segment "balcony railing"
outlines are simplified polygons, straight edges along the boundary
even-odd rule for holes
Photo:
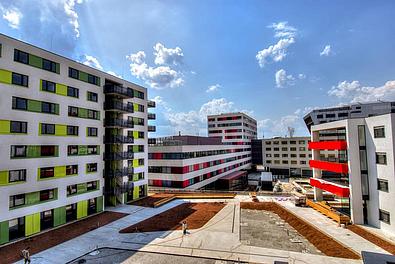
[[[134,93],[132,89],[123,87],[121,86],[110,84],[106,84],[104,87],[104,94],[113,94],[121,96],[125,98],[132,98],[134,97]]]
[[[156,103],[157,102],[153,101],[148,100],[147,103],[148,108],[155,108],[156,107]]]
[[[107,160],[122,160],[133,159],[134,157],[134,153],[132,152],[108,152],[104,154],[104,159]]]
[[[130,144],[134,143],[134,137],[130,136],[116,135],[106,135],[108,136],[104,136],[104,143],[107,144],[126,144],[130,143]]]
[[[133,175],[134,171],[135,170],[131,167],[124,167],[126,168],[118,169],[113,169],[105,170],[105,177],[113,178],[116,177],[120,177]]]
[[[154,126],[148,126],[148,132],[155,132],[156,131],[156,127]]]
[[[348,173],[348,165],[347,163],[343,163],[329,162],[317,160],[310,160],[309,163],[310,167],[313,168],[329,171],[334,172],[346,174]]]
[[[309,142],[308,147],[309,149],[324,150],[346,150],[347,148],[347,142],[342,140],[338,140],[336,141],[323,141],[313,142]]]
[[[156,118],[156,114],[152,113],[148,113],[148,119],[151,120],[155,120]]]
[[[104,126],[107,127],[127,128],[134,128],[134,125],[132,121],[130,121],[122,119],[107,119],[107,117],[104,121]]]
[[[317,188],[327,191],[336,195],[340,197],[349,197],[350,193],[349,187],[345,186],[335,183],[327,181],[320,179],[314,178],[310,178],[310,185]]]
[[[110,100],[112,101],[106,101],[104,104],[104,110],[110,111],[109,110],[113,111],[117,111],[129,113],[133,113],[134,111],[133,105],[131,104],[126,104],[120,101],[114,100]]]

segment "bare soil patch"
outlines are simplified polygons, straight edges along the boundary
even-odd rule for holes
[[[153,194],[155,195],[148,196],[141,199],[137,201],[130,203],[132,205],[146,207],[151,207],[153,208],[155,204],[156,203],[162,200],[167,199],[174,196],[175,195],[169,194]]]
[[[84,219],[44,233],[17,242],[0,248],[1,263],[13,263],[22,259],[21,252],[24,248],[30,247],[30,254],[32,255],[67,241],[102,226],[106,225],[127,215],[123,213],[111,212],[107,212],[107,211]]]
[[[373,233],[363,228],[356,225],[350,225],[346,227],[353,232],[367,240],[394,255],[395,253],[395,245]]]
[[[161,231],[176,230],[180,230],[182,221],[187,221],[188,229],[197,229],[203,226],[222,209],[226,205],[223,203],[216,202],[214,203],[185,203],[138,223],[128,227],[120,231],[120,233],[148,232]]]
[[[318,249],[323,253],[328,256],[344,258],[353,259],[361,259],[360,255],[356,253],[350,249],[341,244],[329,236],[323,233],[313,226],[290,212],[288,210],[274,202],[262,202],[258,203],[250,202],[242,202],[240,206],[243,209],[262,210],[274,212],[301,234],[303,236]]]

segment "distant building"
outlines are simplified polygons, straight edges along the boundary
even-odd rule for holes
[[[176,136],[162,138],[150,139],[148,150],[149,154],[149,158],[148,177],[150,186],[172,188],[197,189],[207,187],[220,178],[241,170],[250,168],[251,162],[251,147],[248,145],[238,145],[224,144],[220,137],[177,136]]]

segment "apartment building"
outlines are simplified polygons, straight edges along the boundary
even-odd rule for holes
[[[238,112],[236,113],[229,113],[217,115],[210,115],[207,117],[208,123],[208,137],[221,137],[223,142],[229,144],[250,144],[252,139],[257,139],[257,124],[256,120],[250,117],[244,113]]]
[[[275,137],[266,139],[253,140],[252,145],[252,160],[256,162],[262,161],[262,163],[254,163],[257,165],[263,165],[266,171],[269,171],[278,178],[299,177],[312,177],[312,172],[309,166],[309,160],[311,157],[311,151],[308,150],[308,143],[311,139],[308,137]]]
[[[0,34],[0,141],[0,245],[16,239],[30,236],[44,230],[86,217],[103,210],[105,201],[110,204],[124,203],[145,195],[147,188],[147,163],[148,159],[147,144],[148,120],[156,116],[147,113],[147,107],[155,105],[147,100],[147,89],[66,58]]]
[[[310,179],[310,183],[314,188],[315,199],[319,201],[323,199],[323,192],[328,192],[336,195],[337,209],[349,215],[355,224],[366,224],[376,227],[393,236],[395,235],[395,224],[393,218],[395,214],[395,208],[392,204],[395,198],[394,156],[395,114],[391,113],[372,115],[367,112],[367,117],[357,118],[352,118],[311,126],[311,141],[309,145],[313,156],[310,162],[314,177]],[[395,103],[386,103],[381,107],[385,108]]]
[[[205,188],[220,178],[241,170],[249,168],[251,163],[251,147],[248,145],[237,145],[225,144],[221,141],[221,137],[174,136],[164,138],[150,139],[149,150],[149,165],[148,169],[149,173],[149,185],[157,187],[195,189]]]

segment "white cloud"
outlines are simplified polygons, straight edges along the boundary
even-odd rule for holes
[[[107,71],[107,73],[114,76],[122,79],[122,76],[117,74],[118,73],[116,73],[112,71]]]
[[[148,66],[145,61],[146,55],[144,51],[140,51],[136,53],[126,56],[127,59],[131,61],[130,68],[131,74],[139,79],[143,80],[148,85],[152,88],[158,89],[162,89],[168,87],[178,87],[184,84],[183,74],[178,70],[173,69],[169,66],[162,66],[154,67]],[[174,53],[170,56],[168,51],[164,52],[164,50],[169,50],[163,47],[164,48],[155,49],[160,43],[154,46],[155,63],[170,63],[175,64],[180,62],[180,56],[178,52]]]
[[[63,4],[64,11],[67,16],[68,16],[68,20],[69,24],[71,24],[74,30],[76,38],[77,36],[77,39],[80,35],[79,29],[78,14],[75,10],[75,4],[82,4],[83,2],[83,0],[65,0]]]
[[[207,90],[205,91],[208,93],[218,91],[218,90],[221,86],[220,84],[217,84],[209,86]]]
[[[159,106],[163,107],[166,111],[167,112],[171,112],[172,110],[168,103],[166,101],[165,102],[161,96],[157,96],[152,99],[154,101],[155,101],[157,106]]]
[[[23,15],[18,8],[15,7],[5,8],[0,4],[0,8],[2,12],[2,16],[8,23],[8,24],[11,28],[18,29],[20,25],[20,22],[23,17]]]
[[[155,64],[160,65],[166,64],[169,65],[178,65],[182,63],[182,60],[184,55],[181,48],[177,47],[173,49],[164,47],[164,45],[160,43],[158,43],[153,47],[154,49],[155,61]]]
[[[320,56],[328,56],[334,53],[332,52],[331,48],[331,45],[326,45],[323,50],[323,51],[320,52]]]
[[[306,78],[306,75],[301,73],[299,75],[298,73],[298,78],[301,79],[301,80]]]
[[[292,44],[295,42],[294,38],[288,38],[284,39],[280,39],[275,45],[271,45],[267,48],[262,50],[257,53],[256,58],[257,59],[260,66],[262,68],[268,63],[268,59],[272,59],[272,61],[277,62],[282,61],[287,55],[287,48]]]
[[[328,92],[329,96],[334,96],[340,99],[345,99],[350,100],[351,103],[360,102],[371,102],[379,100],[386,100],[391,101],[395,100],[395,80],[390,80],[392,81],[387,81],[384,85],[376,87],[366,86],[361,85],[359,81],[355,81],[349,82],[347,81],[339,82],[337,86],[333,86]]]
[[[294,85],[295,83],[295,78],[291,75],[287,75],[286,71],[283,69],[281,69],[277,71],[275,75],[276,86],[279,88],[282,88],[287,85]]]
[[[103,70],[103,68],[100,64],[97,58],[93,57],[94,56],[86,55],[86,54],[84,55],[85,59],[83,62],[83,64],[84,64],[91,67],[101,70]]]
[[[295,37],[297,33],[297,29],[291,26],[289,26],[287,21],[282,21],[284,22],[274,23],[273,23],[267,27],[274,29],[273,30],[275,31],[275,37],[280,38],[291,38]]]

